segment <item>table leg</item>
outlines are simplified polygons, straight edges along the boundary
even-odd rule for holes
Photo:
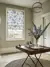
[[[35,62],[34,61],[31,57],[32,56],[28,55],[22,65],[22,67],[23,67],[23,66],[28,58],[29,57],[35,65],[36,66]],[[28,62],[27,65],[29,65]]]
[[[37,67],[37,65],[38,61],[37,60],[35,67]],[[39,57],[38,59],[40,59],[41,55],[41,53]]]
[[[35,64],[34,60],[30,57],[30,54],[29,56],[30,58],[34,64]]]
[[[39,62],[42,67],[44,67],[40,61],[39,61],[41,54],[40,55],[38,59],[35,53],[36,61],[37,59],[36,66],[38,62]]]
[[[23,67],[23,66],[28,58],[29,55],[28,55],[22,65],[22,67]]]

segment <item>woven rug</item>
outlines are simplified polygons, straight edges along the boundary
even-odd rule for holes
[[[16,60],[12,61],[5,66],[6,67],[22,67],[22,63],[23,63],[25,59],[18,59],[20,60]],[[24,65],[23,67],[35,67],[35,66],[29,58]],[[50,61],[46,60],[44,60],[40,59],[40,60],[44,67],[50,67]],[[42,67],[38,62],[37,67]],[[34,60],[36,63],[35,59]]]

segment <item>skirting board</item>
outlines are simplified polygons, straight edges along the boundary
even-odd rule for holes
[[[11,47],[7,48],[0,48],[0,54],[9,53],[20,52],[20,50],[19,50],[14,47]]]

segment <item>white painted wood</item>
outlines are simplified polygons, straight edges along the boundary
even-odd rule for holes
[[[44,44],[45,46],[50,47],[50,25],[49,25],[44,34]],[[50,21],[50,13],[46,13],[48,14],[45,14],[41,17],[44,17],[44,28]],[[49,53],[50,55],[50,52]]]
[[[0,48],[0,54],[7,53],[19,52],[21,50],[19,50],[14,47],[11,47],[7,48]]]

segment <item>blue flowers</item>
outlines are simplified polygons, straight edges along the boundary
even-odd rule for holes
[[[36,39],[36,40],[40,38],[40,36],[44,33],[48,26],[49,26],[50,22],[45,26],[45,27],[42,31],[41,29],[41,25],[37,28],[35,24],[33,22],[33,31],[30,29],[29,29]]]
[[[41,29],[41,25],[37,28],[35,24],[33,22],[33,32],[35,35],[39,35],[42,30]]]

